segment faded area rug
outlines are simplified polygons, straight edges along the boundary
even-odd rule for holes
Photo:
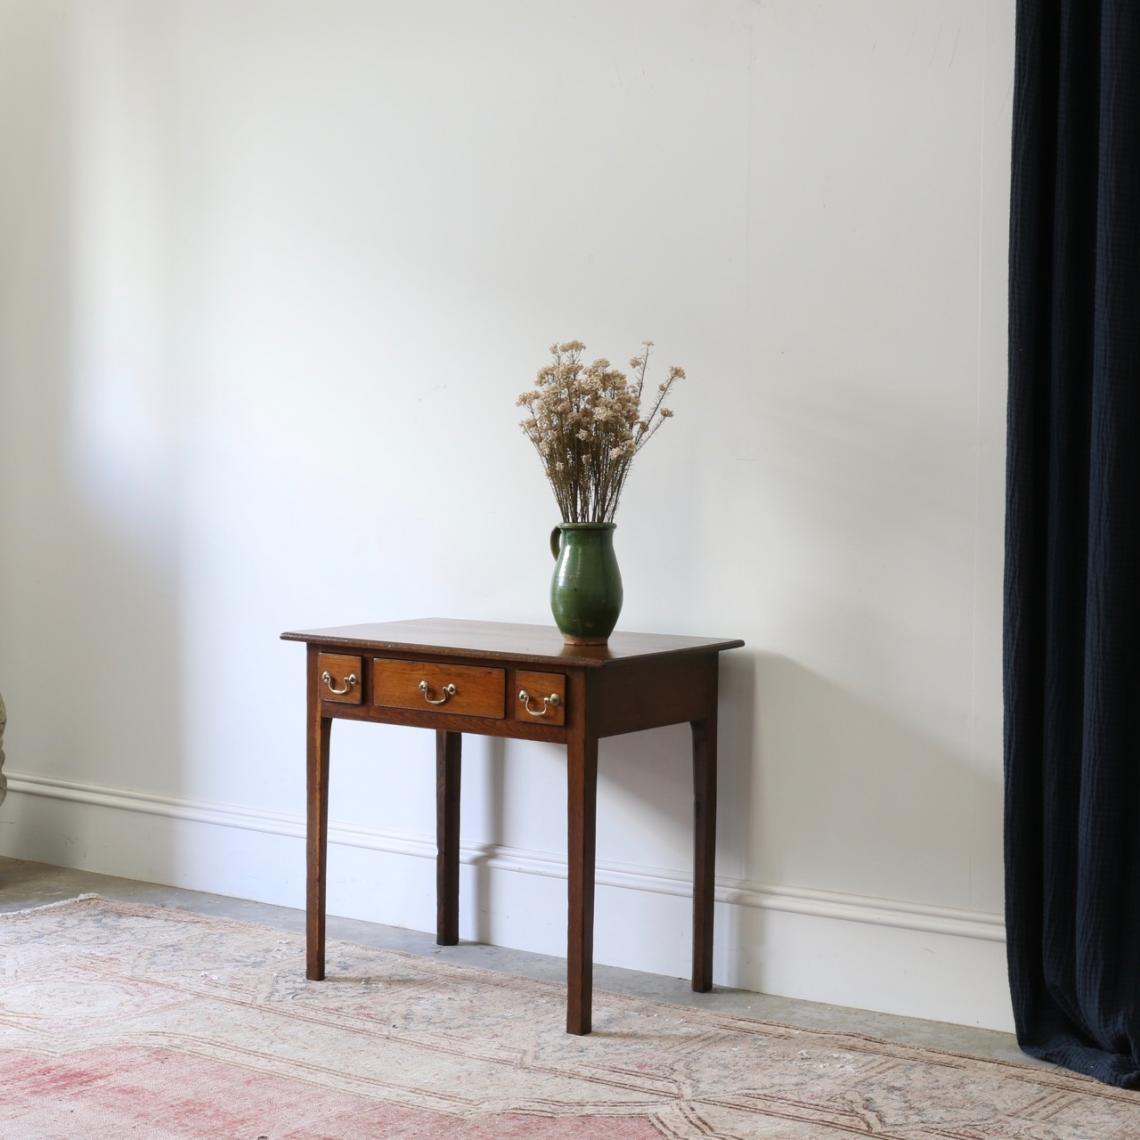
[[[252,925],[88,897],[0,917],[0,1136],[25,1140],[48,1137],[238,1137],[250,1140],[449,1137],[457,1140],[759,1137],[798,1140],[855,1135],[906,1140],[1136,1140],[1140,1135],[1140,1096],[1052,1070],[996,1062],[596,993],[593,1036],[581,1039],[563,1034],[563,987],[345,943],[329,943],[327,982],[305,982],[303,938]]]

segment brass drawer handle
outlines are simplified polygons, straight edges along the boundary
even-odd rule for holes
[[[452,683],[445,685],[441,690],[442,696],[435,700],[429,696],[430,690],[430,686],[428,680],[421,680],[418,687],[423,694],[426,702],[432,705],[441,705],[446,703],[450,697],[455,695],[457,691],[456,686]]]
[[[531,695],[524,689],[518,693],[518,699],[530,716],[545,717],[550,707],[557,707],[560,703],[560,697],[556,692],[542,698],[543,704],[541,709],[537,710],[531,707]]]
[[[349,673],[345,679],[344,687],[336,689],[333,685],[333,679],[329,671],[325,670],[321,675],[321,679],[328,689],[331,694],[338,695],[343,695],[348,693],[358,680],[356,673]]]

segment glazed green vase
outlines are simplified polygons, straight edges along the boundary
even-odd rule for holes
[[[564,523],[555,527],[551,534],[551,549],[556,561],[551,587],[551,607],[556,624],[567,644],[605,644],[618,621],[623,599],[621,576],[613,548],[614,523]]]

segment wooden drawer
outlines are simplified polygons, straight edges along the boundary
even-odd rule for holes
[[[512,706],[514,719],[561,725],[565,724],[565,699],[566,687],[564,675],[519,670],[515,674],[515,689]]]
[[[418,662],[393,659],[373,659],[372,703],[379,706],[420,710],[435,709],[455,714],[500,719],[505,716],[505,670],[485,667]]]
[[[362,700],[362,659],[358,656],[319,653],[317,666],[318,686],[321,699],[327,701],[350,704],[360,704]]]

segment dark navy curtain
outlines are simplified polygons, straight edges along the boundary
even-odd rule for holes
[[[1005,607],[1005,744],[1006,900],[1010,981],[1019,1042],[1026,1051],[1119,1086],[1140,1087],[1140,0],[1018,0],[1010,245],[1010,322]]]

